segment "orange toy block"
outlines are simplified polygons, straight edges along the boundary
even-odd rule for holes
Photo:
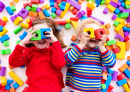
[[[110,0],[116,3],[119,1],[117,0]]]
[[[124,50],[129,51],[130,46],[130,42],[127,41],[126,44],[126,49]]]
[[[42,10],[46,9],[44,4],[41,8]]]
[[[110,34],[109,30],[107,29],[106,28],[105,33],[106,35]]]
[[[130,23],[128,23],[127,22],[126,27],[130,28]]]
[[[11,69],[15,68],[9,65],[9,68]]]
[[[112,50],[113,48],[113,46],[111,44],[110,46],[106,46],[107,50]]]
[[[119,32],[116,33],[118,34],[124,38],[124,32],[122,28]]]
[[[81,5],[82,4],[82,0],[78,0],[78,4]]]
[[[42,11],[38,12],[40,19],[44,19],[45,17]]]
[[[117,69],[121,72],[122,72],[129,67],[126,63],[124,64]]]
[[[74,6],[71,6],[69,9],[71,12],[75,9]]]
[[[76,41],[76,38],[73,34],[71,38],[72,41]]]
[[[36,17],[39,15],[35,12],[33,12],[29,11],[29,16]]]
[[[130,67],[128,67],[129,72],[130,71]]]
[[[127,60],[129,60],[130,62],[130,56],[127,56]]]
[[[16,92],[16,89],[15,88],[11,88],[10,91],[11,92]]]
[[[105,28],[108,29],[112,26],[110,25],[112,24],[108,23],[106,25],[105,23]]]
[[[130,87],[130,79],[126,79],[127,81],[128,86]]]
[[[103,73],[103,78],[101,79],[107,80],[107,73],[108,72],[104,71],[103,71],[102,75]]]
[[[15,7],[15,3],[13,1],[9,3],[11,7],[12,6],[14,5]]]

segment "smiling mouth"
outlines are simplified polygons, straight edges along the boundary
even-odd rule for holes
[[[89,42],[94,42],[94,43],[98,40],[94,39],[90,39]]]
[[[42,44],[46,43],[46,40],[42,39],[44,40],[38,41],[38,44]]]

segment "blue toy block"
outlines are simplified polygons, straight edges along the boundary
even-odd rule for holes
[[[108,75],[107,78],[107,80],[105,82],[106,88],[101,90],[103,91],[101,92],[107,92],[107,90],[109,86],[112,79],[112,76]]]
[[[51,32],[50,28],[43,28],[39,29],[41,30],[41,39],[47,39],[51,37],[45,37],[45,34],[43,34],[47,31],[50,31]],[[49,35],[48,33],[47,35]]]
[[[123,31],[125,32],[129,32],[130,34],[130,28],[126,27],[123,27]]]
[[[117,0],[121,2],[124,0]]]
[[[2,12],[5,7],[4,3],[0,1],[0,12]]]
[[[13,15],[14,14],[10,7],[8,6],[7,5],[6,9],[9,14],[9,15]]]
[[[54,0],[50,0],[50,7],[54,7]]]
[[[25,30],[22,35],[18,37],[21,39],[22,40],[27,36],[27,32]]]
[[[8,90],[12,87],[10,85],[6,85],[5,88],[7,90]]]
[[[125,2],[122,2],[121,5],[123,8],[125,6]]]
[[[3,26],[0,26],[0,32],[4,31],[3,30]]]
[[[116,15],[120,13],[120,11],[117,7],[114,12]]]
[[[7,81],[7,85],[5,87],[6,90],[9,90],[11,88],[10,84],[13,83],[13,80],[8,79]]]
[[[130,65],[130,61],[127,61],[126,63],[129,67]]]
[[[66,6],[66,2],[62,1],[61,3],[60,10],[64,11]]]
[[[7,82],[8,85],[14,82],[13,81],[13,80],[8,79]]]
[[[83,20],[87,19],[89,17],[83,16],[82,16],[80,20],[82,21]]]
[[[7,40],[10,39],[8,35],[6,33],[4,36],[0,38],[0,40],[2,43]]]
[[[45,9],[44,8],[43,12],[46,17],[50,17],[50,16],[49,12]]]
[[[108,73],[110,74],[114,73],[113,69],[112,71],[111,68],[107,68]]]
[[[96,0],[95,4],[96,3],[97,4],[96,6],[97,8],[100,4],[101,0]]]
[[[16,90],[19,86],[20,85],[15,82],[13,85],[13,86]]]
[[[52,14],[53,13],[55,13],[57,9],[54,7],[51,9]]]
[[[121,80],[116,82],[118,86],[122,86],[122,85],[127,83],[127,82],[126,78],[125,78]]]
[[[26,66],[24,65],[19,68],[24,68]]]
[[[128,77],[126,78],[130,78],[130,72],[127,68],[125,71],[124,69],[124,74]]]

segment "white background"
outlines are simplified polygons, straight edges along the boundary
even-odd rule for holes
[[[15,47],[17,39],[18,40],[20,40],[19,37],[24,31],[26,31],[28,30],[23,28],[23,30],[22,31],[15,35],[13,32],[13,30],[17,27],[10,19],[11,16],[7,13],[6,9],[5,8],[1,14],[0,12],[0,18],[5,17],[3,16],[7,16],[9,20],[6,25],[5,28],[8,29],[8,33],[6,34],[8,34],[10,38],[9,43],[10,41],[10,46],[6,47],[5,48],[1,42],[0,45],[1,49],[5,49],[10,48],[12,52]],[[113,40],[116,34],[114,30],[115,27],[112,25],[114,22],[111,18],[113,14],[113,13],[104,14],[102,13],[104,8],[107,6],[105,5],[100,5],[99,7],[94,9],[92,15],[104,21],[105,21],[105,25],[107,23],[111,23],[112,27],[110,29],[109,39],[112,40]],[[64,40],[65,44],[69,46],[72,41],[71,42],[71,37],[74,33],[75,30],[74,30],[72,26],[71,27],[69,30],[65,30],[65,28],[63,25],[64,36]],[[8,74],[8,73],[10,70],[8,66],[8,59],[9,55],[1,55],[1,62],[2,60],[1,66],[6,66],[6,78],[8,79],[12,79]],[[18,68],[14,68],[13,71],[25,82],[27,78],[25,74],[25,72],[26,68],[21,68],[23,69]],[[31,0],[25,1],[27,0],[22,0],[17,3],[15,3],[16,7],[17,10],[13,13],[16,14],[17,14],[22,7],[23,7],[23,3],[26,3],[30,1]],[[116,92],[124,92],[123,88],[118,86],[117,87],[116,81],[112,81],[111,83],[112,87],[113,85],[114,87],[113,91]],[[125,60],[121,60],[117,59],[117,63],[116,64],[112,70],[118,71],[120,73],[118,70],[119,67],[127,61],[125,58]],[[71,13],[73,12],[67,11],[67,14],[65,15],[63,19],[61,19],[61,18],[57,16],[54,20],[60,20],[58,21],[68,19],[72,16],[76,16]],[[64,76],[64,81],[65,79],[67,69],[66,66],[62,68],[62,72]],[[21,92],[24,88],[24,87],[28,86],[25,84],[24,85],[18,88],[17,87],[17,92]],[[9,2],[13,1],[11,0],[0,0],[0,1],[5,2],[3,3],[7,6],[9,6]],[[85,0],[82,5],[82,9],[80,10],[85,10],[86,12],[86,7],[87,1]],[[45,1],[43,4],[39,4],[40,8],[43,5],[47,4],[51,4],[49,2],[49,0],[43,0]],[[63,92],[70,92],[68,87],[65,87],[63,90]],[[29,16],[25,19],[24,19],[23,23],[26,23],[26,19],[27,19],[31,18]],[[130,55],[128,50],[126,53],[126,58]],[[51,15],[51,8],[48,10]],[[64,49],[63,48],[64,52],[68,47]],[[14,82],[10,85],[12,86],[12,85]],[[87,16],[86,13],[85,16]]]

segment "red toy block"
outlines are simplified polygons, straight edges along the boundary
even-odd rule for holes
[[[61,0],[64,1],[66,2],[66,0]]]
[[[0,84],[0,92],[4,92],[5,88],[6,87],[1,85],[3,84]]]
[[[76,15],[78,11],[77,9],[74,9],[73,12],[74,15]]]
[[[29,27],[30,29],[32,26],[32,21],[30,21],[29,23],[28,21]]]
[[[32,7],[32,3],[30,2],[28,3],[24,3],[23,5],[24,9],[27,5],[28,6]]]
[[[111,92],[114,87],[110,85],[109,86],[107,90],[107,92]]]
[[[70,20],[77,21],[78,21],[78,17],[70,17]]]
[[[2,92],[11,92],[9,90],[5,90]]]
[[[61,0],[57,0],[56,2],[57,4],[61,3]]]
[[[101,83],[104,84],[106,80],[102,79],[101,78]]]
[[[109,39],[108,37],[106,41],[109,41]]]
[[[104,33],[105,35],[105,29],[103,28],[99,29],[94,30],[94,31],[96,38],[96,39],[100,39],[101,38]]]
[[[117,76],[117,80],[119,81],[127,77],[124,75],[126,74],[122,73],[121,74]]]
[[[124,36],[125,42],[129,41],[129,36],[126,36],[125,38]]]
[[[26,86],[22,92],[28,92],[28,88]]]
[[[5,26],[6,25],[6,21],[5,23],[4,21],[0,19],[0,24],[1,26]]]
[[[114,54],[118,53],[119,52],[119,48],[114,48],[113,50]]]
[[[29,85],[29,79],[27,77],[27,80],[24,82]]]
[[[92,16],[92,9],[88,7],[86,7],[87,16],[88,18],[91,14]]]
[[[56,3],[54,7],[58,10],[60,10],[59,5],[58,7],[58,3],[57,5]]]
[[[66,23],[66,21],[54,21],[58,24],[61,25],[65,25]]]
[[[35,4],[39,4],[39,0],[31,0],[31,3]]]

